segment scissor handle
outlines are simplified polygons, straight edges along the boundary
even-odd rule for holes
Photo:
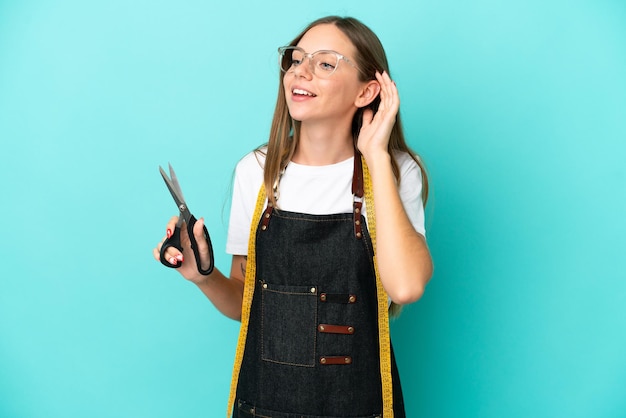
[[[195,257],[198,272],[203,275],[207,275],[211,274],[214,268],[214,256],[212,244],[207,228],[203,224],[203,234],[208,246],[210,260],[209,261],[209,266],[207,269],[203,269],[198,247],[197,241],[193,232],[193,227],[197,221],[193,214],[186,225],[191,245],[191,247]],[[172,268],[179,268],[181,264],[172,264],[165,258],[165,252],[168,248],[173,247],[177,249],[182,253],[183,251],[180,238],[180,227],[176,226],[171,236],[165,240],[161,248],[160,255],[160,260],[163,265]]]

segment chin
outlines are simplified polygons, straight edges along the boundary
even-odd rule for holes
[[[303,112],[292,111],[290,108],[289,113],[290,117],[295,121],[301,122],[307,119],[307,115]]]

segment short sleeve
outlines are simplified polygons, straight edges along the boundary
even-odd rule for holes
[[[410,221],[416,231],[424,236],[426,235],[425,226],[424,206],[422,199],[422,193],[423,187],[421,170],[418,164],[409,154],[402,152],[396,152],[394,156],[398,164],[400,172],[400,181],[399,194],[405,210]]]
[[[226,253],[233,255],[247,255],[250,228],[257,198],[258,193],[263,182],[263,172],[264,156],[259,152],[251,152],[239,161],[235,169],[235,173],[226,246]]]

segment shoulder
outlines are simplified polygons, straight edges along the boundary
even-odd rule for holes
[[[266,152],[266,148],[260,148],[250,152],[243,157],[238,162],[236,166],[236,174],[254,173],[263,172],[265,160]]]
[[[246,187],[251,186],[258,189],[259,182],[263,181],[265,157],[264,149],[262,148],[258,150],[251,151],[238,161],[235,168],[235,184],[246,185]]]
[[[230,215],[227,241],[226,248],[227,253],[235,255],[240,255],[247,254],[248,237],[255,207],[256,198],[263,181],[263,170],[265,159],[264,148],[250,152],[243,157],[237,164],[235,170],[235,176],[232,194]]]
[[[403,151],[394,150],[392,155],[398,165],[401,181],[405,179],[410,179],[421,182],[422,180],[422,175],[421,170],[418,164],[415,159],[420,157],[415,157],[408,153]]]
[[[245,155],[237,164],[235,168],[233,188],[233,202],[240,201],[246,202],[249,200],[255,201],[255,197],[263,183],[265,158],[264,149],[262,149],[252,151]]]
[[[398,165],[400,172],[399,194],[408,217],[417,232],[425,236],[424,217],[424,209],[422,196],[423,184],[422,172],[418,164],[412,155],[405,152],[395,151],[393,156]]]

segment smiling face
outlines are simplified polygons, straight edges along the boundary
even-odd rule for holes
[[[341,59],[334,73],[329,78],[321,78],[312,73],[309,63],[309,58],[305,58],[302,64],[285,73],[283,77],[284,93],[291,117],[303,123],[318,122],[341,123],[351,123],[353,116],[357,109],[356,100],[364,84],[359,79],[359,70]],[[307,53],[311,53],[321,50],[329,50],[338,52],[352,62],[355,62],[356,49],[347,36],[333,24],[321,24],[310,29],[301,39],[297,45]]]

